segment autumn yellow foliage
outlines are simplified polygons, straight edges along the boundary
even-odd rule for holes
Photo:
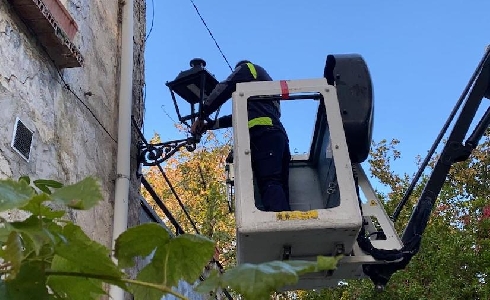
[[[174,194],[158,167],[151,167],[144,171],[144,176],[153,187],[163,202],[186,232],[196,233],[194,226],[186,215],[184,208],[200,234],[204,235],[216,241],[217,247],[217,259],[226,267],[234,265],[235,233],[235,225],[234,214],[229,211],[226,193],[225,176],[225,160],[231,149],[231,136],[229,130],[222,133],[207,132],[193,152],[182,149],[164,163],[162,168],[174,190]],[[147,192],[143,189],[142,194],[163,220],[167,223],[168,227],[173,228],[166,217],[156,205]],[[160,137],[156,135],[152,140],[157,141]],[[183,205],[178,202],[177,196]]]

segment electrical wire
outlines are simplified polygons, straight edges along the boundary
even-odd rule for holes
[[[100,126],[112,140],[116,143],[117,143],[117,141],[109,132],[97,117],[90,107],[77,95],[65,81],[63,76],[58,68],[56,69],[59,75],[65,89],[67,90],[79,100],[80,102],[89,112]]]
[[[170,211],[161,200],[158,196],[156,192],[151,185],[144,176],[141,176],[141,181],[144,187],[152,197],[157,205],[164,213],[167,217],[169,221],[174,227],[177,234],[185,233],[184,229],[182,227],[175,218]]]
[[[81,98],[81,97],[76,94],[66,82],[63,75],[60,70],[56,65],[55,61],[51,56],[47,50],[42,44],[41,46],[42,50],[43,50],[49,59],[53,64],[61,82],[60,82],[53,76],[54,79],[67,90],[77,99],[79,100],[81,104],[85,107],[96,121],[106,134],[116,143],[117,143],[117,141],[110,133],[105,127],[92,110]]]
[[[193,0],[190,0],[191,3],[196,11],[198,15],[214,42],[225,61],[231,71],[233,71],[233,69],[218,43],[201,14],[198,8]]]
[[[154,22],[155,12],[154,0],[151,1],[152,5],[152,16],[150,28],[147,35],[146,36],[144,41],[145,43],[148,39],[153,29]]]
[[[164,106],[166,105],[161,105],[161,108],[164,113],[174,124],[178,123],[177,121],[173,119],[170,115],[165,109]]]
[[[53,64],[61,82],[59,81],[53,76],[54,79],[68,91],[86,108],[99,125],[108,136],[116,143],[117,143],[117,141],[110,133],[102,123],[97,117],[96,115],[88,105],[81,98],[81,97],[76,94],[66,82],[62,73],[61,74],[61,70],[57,67],[55,62],[53,58],[52,58],[47,50],[44,46],[40,46]]]
[[[159,164],[157,166],[159,170],[180,206],[181,207],[196,233],[200,235],[200,233],[195,223],[190,216],[187,210],[181,200],[178,194],[173,187],[173,186],[163,169]],[[204,25],[230,70],[233,71],[233,69],[230,64],[227,58],[223,52],[219,44],[205,21],[196,5],[193,0],[190,1],[199,17]],[[145,43],[150,35],[152,31],[154,22],[154,0],[152,0],[152,19],[150,29],[145,39]],[[203,172],[201,166],[199,166],[199,171],[203,187],[206,189],[207,185],[203,175]],[[213,262],[217,265],[220,270],[223,270],[221,263],[213,258]],[[226,289],[223,290],[228,299],[232,299],[231,295],[230,295]],[[217,119],[221,108],[221,105],[216,112],[215,119]],[[174,122],[175,122],[165,110],[164,109],[165,114]],[[143,142],[148,145],[146,139],[142,135]],[[134,124],[137,128],[135,121],[133,117]],[[145,86],[145,92],[146,90],[146,84]],[[145,99],[146,97],[146,91],[145,93]]]
[[[117,141],[109,132],[97,117],[95,114],[88,106],[71,88],[66,82],[60,70],[57,66],[55,61],[51,56],[47,50],[46,47],[41,44],[40,46],[47,56],[52,63],[56,70],[58,75],[61,82],[56,78],[53,75],[52,77],[61,85],[77,98],[80,102],[90,113],[96,121],[109,137],[116,143],[117,143]],[[23,22],[27,21],[23,18],[21,18]]]

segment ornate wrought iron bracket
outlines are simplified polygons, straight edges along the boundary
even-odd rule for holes
[[[218,83],[217,79],[205,69],[206,63],[203,59],[195,58],[190,61],[190,69],[180,72],[174,80],[166,83],[169,88],[174,106],[180,123],[185,124],[188,128],[198,118],[203,121],[202,110],[203,103],[205,96],[209,95]],[[176,140],[159,143],[149,143],[145,138],[138,126],[133,117],[133,125],[137,128],[141,141],[138,146],[139,153],[138,158],[138,163],[147,166],[155,166],[164,162],[182,148],[186,148],[190,152],[194,151],[201,138],[201,135],[194,135],[185,139]],[[190,114],[186,116],[182,116],[177,102],[176,95],[180,96],[182,99],[190,105]],[[209,117],[205,117],[206,121],[210,121]],[[196,113],[196,105],[198,105],[198,110]],[[187,123],[189,120],[191,124]]]
[[[160,164],[164,162],[168,159],[174,154],[182,148],[185,147],[187,151],[191,152],[196,149],[196,145],[199,141],[199,137],[188,137],[190,138],[164,142],[155,144],[141,142],[139,146],[139,162],[146,166],[155,166]]]
[[[142,164],[144,166],[155,166],[160,164],[164,162],[168,159],[174,154],[182,148],[185,147],[187,151],[191,152],[197,149],[197,145],[200,141],[201,137],[200,135],[192,136],[185,139],[174,140],[165,142],[157,143],[149,143],[144,136],[139,127],[133,115],[132,118],[132,122],[140,138],[140,142],[138,144],[138,164]]]

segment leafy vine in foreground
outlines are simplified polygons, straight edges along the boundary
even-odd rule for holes
[[[65,210],[52,210],[50,203],[77,210],[87,210],[93,208],[103,198],[97,181],[90,177],[71,185],[64,185],[54,180],[35,180],[31,183],[30,178],[24,176],[17,181],[10,179],[0,180],[0,213],[15,209],[28,213],[28,217],[22,220],[11,221],[0,217],[0,299],[9,300],[40,299],[68,299],[79,300],[96,299],[106,294],[103,283],[115,285],[134,295],[135,300],[156,300],[169,293],[180,299],[187,299],[172,289],[181,280],[196,282],[214,254],[215,245],[213,241],[201,235],[183,234],[172,238],[168,231],[157,223],[148,223],[130,228],[117,238],[114,253],[117,263],[111,259],[111,250],[89,238],[79,226],[65,219]],[[334,269],[340,257],[318,257],[317,262],[301,261],[274,261],[256,265],[242,264],[222,274],[214,272],[196,287],[196,292],[209,293],[221,288],[229,288],[241,294],[247,299],[268,299],[270,294],[283,286],[296,283],[301,274]],[[123,270],[133,267],[137,258],[151,258],[133,280]]]

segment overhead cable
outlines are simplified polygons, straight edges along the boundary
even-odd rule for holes
[[[230,64],[222,50],[214,36],[201,14],[198,8],[194,2],[195,1],[191,0],[190,1],[196,11],[198,15],[214,42],[225,61],[231,71],[233,71],[233,69]]]

